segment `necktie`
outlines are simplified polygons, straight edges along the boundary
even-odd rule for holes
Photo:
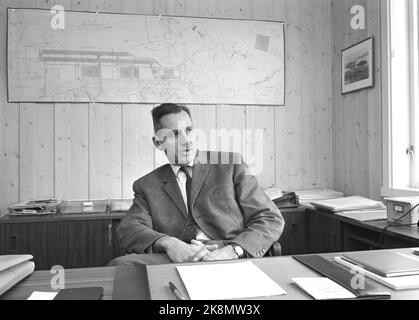
[[[192,212],[191,203],[191,194],[192,178],[189,173],[187,166],[183,166],[178,170],[180,170],[185,173],[187,179],[186,182],[186,192],[187,196],[188,212],[189,212],[187,220],[185,224],[182,236],[182,240],[188,243],[193,239],[195,239],[198,229],[198,227],[191,213]]]
[[[181,166],[179,170],[180,170],[185,173],[186,177],[187,177],[186,184],[186,190],[187,198],[188,210],[189,214],[191,212],[190,203],[190,198],[192,182],[192,177],[191,177],[187,168],[187,166]]]

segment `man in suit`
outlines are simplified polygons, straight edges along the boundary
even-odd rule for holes
[[[155,135],[152,140],[156,147],[165,153],[170,163],[160,167],[136,181],[133,185],[135,196],[133,203],[126,216],[120,224],[117,231],[121,247],[129,254],[113,260],[109,265],[119,265],[201,261],[235,259],[243,257],[263,257],[272,244],[280,238],[284,227],[284,220],[279,210],[258,185],[256,178],[250,172],[239,154],[222,152],[205,152],[197,150],[189,108],[173,104],[162,104],[152,110]]]

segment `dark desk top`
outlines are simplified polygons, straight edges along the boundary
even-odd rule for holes
[[[56,214],[45,215],[41,216],[33,216],[29,215],[21,216],[11,216],[7,215],[0,218],[0,224],[13,223],[26,223],[31,222],[31,223],[68,221],[87,220],[94,220],[121,219],[126,215],[126,211],[118,210],[118,207],[111,207],[108,210],[105,202],[94,203],[92,210],[83,210],[82,203],[81,201],[77,201],[60,206],[60,212]],[[281,209],[281,212],[287,213],[300,212],[305,212],[306,208],[302,207],[292,208]]]
[[[273,298],[283,300],[307,300],[311,298],[291,283],[291,278],[296,277],[319,277],[320,275],[297,261],[290,256],[274,257],[254,259],[250,259],[285,290],[288,294]],[[112,299],[113,293],[115,286],[114,281],[116,272],[124,272],[125,268],[127,274],[134,274],[138,277],[138,272],[130,272],[130,267],[105,267],[101,268],[95,268],[73,269],[65,270],[66,288],[70,288],[100,286],[104,288],[103,300],[107,300]],[[53,291],[50,287],[50,282],[53,275],[48,271],[35,271],[27,278],[22,281],[13,288],[1,296],[0,299],[9,300],[23,300],[28,298],[33,291]],[[161,288],[157,287],[153,290],[167,290],[168,279],[178,285],[180,290],[185,290],[175,268],[178,264],[168,264],[164,265],[155,266],[160,278],[157,282]],[[419,289],[404,290],[396,291],[379,284],[382,290],[391,293],[394,300],[414,299],[415,300],[419,299]],[[330,260],[342,253],[329,253],[321,255]],[[412,249],[391,249],[383,251],[409,252]],[[144,283],[144,279],[136,279],[130,283]],[[146,285],[141,285],[137,290],[147,290]],[[143,276],[147,277],[144,271]],[[234,260],[237,262],[243,260]]]
[[[307,208],[307,214],[319,214],[325,216],[330,217],[338,221],[363,228],[369,230],[377,232],[382,232],[386,227],[389,223],[385,220],[370,221],[364,222],[359,221],[345,217],[329,213],[316,210],[315,209]],[[408,240],[419,240],[419,229],[416,225],[414,226],[400,226],[394,225],[386,229],[384,233],[387,235],[394,236],[400,239]]]

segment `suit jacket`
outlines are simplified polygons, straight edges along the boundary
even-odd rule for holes
[[[250,257],[260,257],[264,255],[273,243],[279,239],[283,231],[284,225],[284,220],[279,210],[259,186],[255,177],[250,174],[248,166],[244,163],[240,155],[234,153],[218,152],[204,152],[200,151],[195,159],[192,179],[191,196],[192,214],[199,228],[214,240],[221,240],[241,246]],[[126,216],[121,222],[117,230],[121,247],[128,253],[149,253],[153,243],[160,238],[166,235],[177,237],[182,233],[188,213],[171,166],[168,164],[158,168],[134,182],[133,189],[135,196],[133,203]],[[215,159],[222,160],[224,164],[213,164]]]

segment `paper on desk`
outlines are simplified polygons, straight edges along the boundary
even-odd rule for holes
[[[59,292],[44,292],[34,291],[31,295],[27,300],[53,300],[57,294]]]
[[[307,278],[292,278],[292,281],[299,287],[306,292],[316,300],[337,299],[341,299],[356,298],[356,295],[351,292],[337,283],[330,279],[325,277],[311,277]]]
[[[283,289],[260,269],[250,261],[245,262],[213,264],[211,263],[201,265],[177,266],[178,271],[192,301],[193,300],[206,300],[229,299],[264,297],[287,294]]]

